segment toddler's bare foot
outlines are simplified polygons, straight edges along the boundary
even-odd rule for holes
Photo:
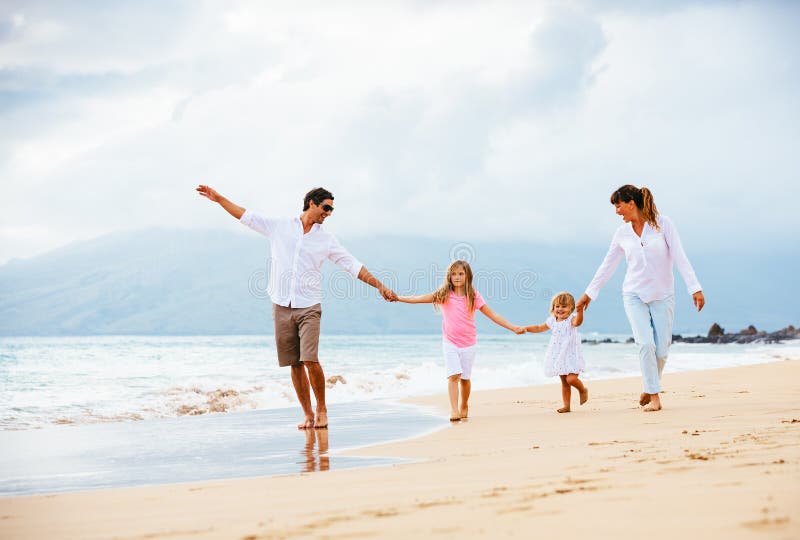
[[[651,399],[650,395],[646,393],[642,393],[640,396],[639,402],[640,406],[644,406],[650,403]]]
[[[557,412],[560,413],[565,413],[570,412],[570,407],[566,406],[558,409],[557,408]]]
[[[644,412],[651,412],[660,411],[662,408],[660,404],[656,405],[655,403],[651,403],[646,406],[643,409]]]
[[[579,392],[580,398],[580,405],[581,405],[585,404],[588,399],[588,388],[584,387],[584,390]]]

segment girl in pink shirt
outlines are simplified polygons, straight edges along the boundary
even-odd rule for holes
[[[449,265],[443,285],[435,292],[420,296],[399,296],[398,301],[409,303],[433,303],[436,310],[442,313],[443,348],[448,385],[448,391],[451,409],[450,420],[454,422],[468,417],[468,401],[471,389],[471,372],[475,357],[477,340],[474,313],[478,309],[495,323],[518,334],[525,334],[525,328],[513,325],[491,309],[473,287],[473,275],[469,264],[462,260],[456,260]],[[460,387],[461,400],[459,408],[459,388]]]

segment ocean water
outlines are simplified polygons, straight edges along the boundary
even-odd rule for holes
[[[398,463],[400,459],[341,456],[342,450],[415,436],[441,428],[450,422],[430,410],[394,403],[370,401],[341,404],[331,410],[329,430],[296,430],[296,410],[278,409],[132,422],[114,422],[33,430],[0,432],[0,497],[199,481],[303,473]]]
[[[437,412],[397,403],[400,398],[446,392],[445,378],[441,360],[441,335],[321,336],[321,357],[328,382],[330,429],[323,433],[297,431],[300,412],[287,369],[277,368],[273,337],[233,336],[164,337],[160,336],[61,337],[0,337],[0,496],[293,473],[392,463],[385,459],[348,458],[337,454],[347,448],[416,436],[450,424]],[[481,335],[473,378],[473,390],[514,387],[556,382],[543,376],[542,363],[549,335]],[[674,344],[665,373],[737,366],[800,358],[800,341],[780,344],[719,345]],[[632,343],[584,344],[587,380],[639,375],[638,354]],[[627,339],[624,335],[586,335],[587,339]]]
[[[0,430],[26,430],[58,425],[75,425],[173,418],[242,411],[279,409],[298,406],[288,371],[277,367],[273,337],[233,336],[164,337],[160,336],[110,337],[26,337],[0,338]],[[446,392],[441,356],[441,335],[356,336],[321,336],[320,355],[328,382],[327,397],[329,404],[400,398]],[[474,390],[534,385],[554,381],[543,376],[542,366],[548,335],[481,335],[473,379]],[[665,372],[707,369],[767,362],[783,358],[800,358],[800,341],[781,344],[720,345],[702,344],[673,344]],[[639,375],[638,355],[632,343],[583,345],[587,368],[585,380]],[[625,335],[586,335],[591,339],[611,338],[624,342]]]

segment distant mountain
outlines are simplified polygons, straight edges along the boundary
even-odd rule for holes
[[[0,335],[64,335],[159,334],[163,335],[272,334],[271,305],[264,292],[269,252],[268,241],[255,233],[209,230],[149,229],[108,235],[25,260],[13,260],[0,267]],[[515,323],[537,324],[545,319],[551,294],[565,289],[579,296],[605,253],[605,246],[549,246],[493,242],[450,242],[421,238],[383,237],[370,239],[339,239],[377,276],[404,294],[423,294],[439,286],[451,254],[472,259],[478,288],[492,307]],[[752,324],[761,329],[775,330],[800,320],[798,274],[800,257],[795,253],[689,253],[709,301],[703,313],[694,312],[681,278],[676,274],[677,310],[675,333],[705,333],[714,321],[732,332]],[[370,287],[349,277],[331,264],[326,264],[323,331],[331,333],[438,333],[441,320],[430,306],[387,304]],[[624,268],[620,269],[588,311],[583,332],[630,333],[619,296]],[[483,332],[504,332],[479,315],[479,329]]]

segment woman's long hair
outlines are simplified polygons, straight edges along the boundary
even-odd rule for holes
[[[645,221],[657,230],[661,229],[656,221],[659,214],[654,202],[654,199],[649,189],[645,187],[639,188],[632,185],[624,185],[611,194],[610,201],[613,205],[622,202],[626,203],[633,200],[643,216]]]
[[[467,298],[468,310],[473,313],[475,302],[475,292],[472,284],[473,278],[471,267],[466,261],[460,260],[456,260],[449,265],[444,282],[440,288],[433,293],[433,298],[434,308],[438,310],[438,305],[445,303],[449,297],[450,293],[455,290],[452,284],[451,277],[452,272],[457,268],[462,268],[465,272],[465,294]]]

